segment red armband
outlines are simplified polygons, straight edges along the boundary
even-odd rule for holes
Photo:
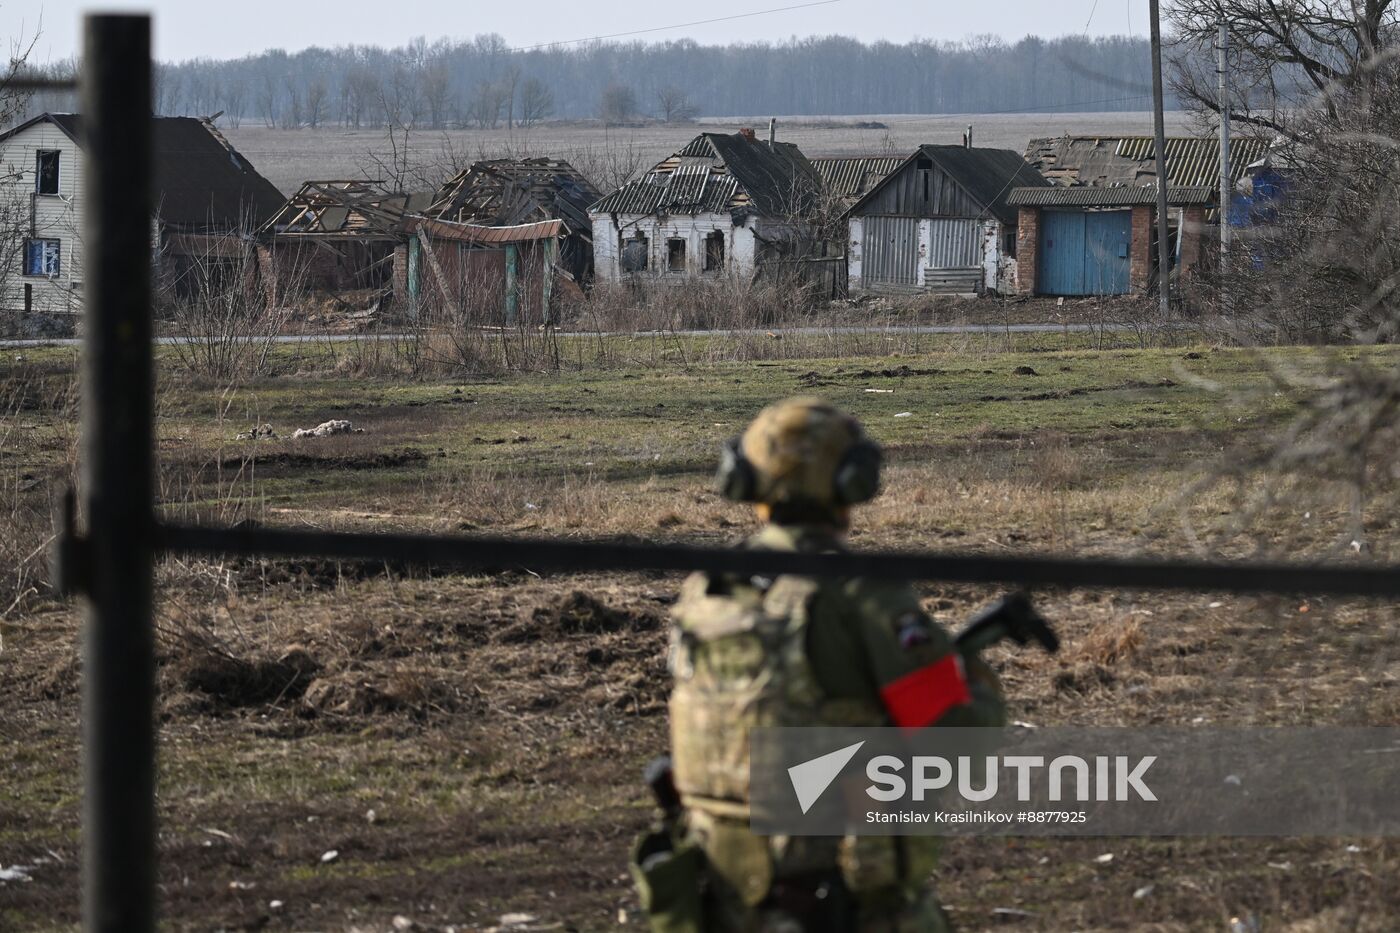
[[[972,698],[961,656],[954,651],[935,662],[905,675],[881,689],[881,699],[896,726],[913,729],[925,727],[937,721],[952,707],[971,702]]]

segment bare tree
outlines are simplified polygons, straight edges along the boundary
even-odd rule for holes
[[[628,122],[634,118],[638,111],[636,96],[632,89],[624,85],[614,83],[604,90],[600,100],[598,115],[605,124],[619,124]]]
[[[1175,73],[1173,88],[1184,103],[1212,112],[1219,112],[1212,48],[1221,18],[1228,24],[1232,54],[1230,72],[1234,95],[1231,101],[1232,120],[1300,139],[1291,117],[1298,112],[1310,113],[1314,104],[1325,118],[1335,122],[1342,118],[1341,101],[1360,101],[1380,90],[1384,71],[1379,66],[1394,56],[1400,36],[1393,0],[1177,0],[1168,13],[1175,40],[1170,55]]]
[[[535,77],[529,77],[524,80],[521,88],[520,125],[527,128],[536,124],[553,114],[554,110],[554,96],[546,85]]]
[[[499,123],[504,103],[504,93],[499,85],[489,82],[483,82],[477,85],[468,106],[467,117],[479,128],[495,128]]]
[[[306,125],[313,129],[317,127],[325,116],[327,108],[328,89],[324,79],[318,78],[307,87],[305,105],[305,117]]]
[[[441,60],[434,60],[424,69],[422,77],[422,93],[429,117],[430,125],[433,129],[441,129],[446,122],[451,96],[451,73],[446,63]]]
[[[661,115],[665,123],[682,122],[692,122],[698,114],[698,109],[691,101],[687,94],[682,90],[673,86],[669,86],[658,91],[657,97]]]

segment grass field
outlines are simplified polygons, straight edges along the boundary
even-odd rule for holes
[[[905,156],[921,143],[959,143],[969,123],[973,125],[976,145],[1023,151],[1029,138],[1074,133],[1149,134],[1153,131],[1150,112],[1114,112],[1108,113],[957,114],[953,115],[887,115],[832,117],[779,117],[778,138],[798,144],[808,157],[891,153]],[[422,171],[435,165],[443,178],[426,171],[438,184],[448,176],[445,165],[508,155],[571,158],[584,171],[608,152],[634,151],[641,168],[649,167],[680,148],[699,131],[734,132],[743,125],[766,130],[768,117],[705,118],[701,123],[608,128],[592,123],[544,123],[528,129],[456,129],[448,131],[416,130],[409,136],[408,162]],[[326,128],[294,130],[271,129],[245,121],[239,128],[221,128],[230,141],[270,182],[289,195],[305,180],[377,178],[383,175],[376,162],[393,165],[393,152],[382,129]],[[1168,113],[1168,133],[1191,133],[1187,113]],[[856,129],[857,122],[883,122],[889,129]]]
[[[177,515],[294,525],[731,543],[755,528],[750,513],[715,496],[708,479],[717,445],[772,398],[815,391],[856,412],[891,455],[886,494],[857,514],[853,546],[940,548],[993,552],[1349,554],[1356,502],[1342,485],[1292,484],[1266,471],[1210,482],[1261,449],[1341,364],[1400,365],[1396,349],[1243,351],[1203,347],[1106,351],[1054,334],[1022,337],[1009,352],[993,341],[931,341],[893,353],[734,362],[687,344],[578,370],[497,378],[352,376],[325,350],[280,350],[272,375],[229,387],[177,374],[167,356],[159,394],[161,507]],[[389,929],[399,915],[431,930],[488,928],[512,910],[567,929],[601,930],[640,922],[624,866],[628,844],[652,816],[639,769],[665,744],[666,614],[680,579],[666,574],[542,575],[525,567],[469,576],[320,561],[170,561],[159,568],[161,902],[170,929]],[[992,654],[1017,720],[1046,724],[1400,724],[1400,659],[1394,605],[1305,597],[1045,591],[1039,601],[1067,642],[1059,657],[999,648]],[[1226,930],[1231,917],[1256,917],[1266,931],[1391,930],[1400,922],[1400,847],[1381,839],[997,839],[950,841],[935,884],[962,930]],[[71,929],[76,925],[79,827],[77,611],[38,590],[0,618],[0,863],[34,865],[31,881],[0,883],[0,930]],[[0,420],[0,471],[13,515],[48,513],[48,480],[68,474],[74,438],[70,351],[46,350],[0,363],[8,407]],[[1377,489],[1361,511],[1367,556],[1396,560],[1398,513]],[[996,591],[933,583],[918,587],[927,607],[952,627]],[[346,417],[365,433],[291,441],[292,429]],[[270,423],[278,439],[237,441],[238,432]],[[1255,512],[1244,501],[1262,489],[1280,498]]]

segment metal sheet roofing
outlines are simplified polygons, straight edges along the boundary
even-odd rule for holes
[[[415,229],[420,228],[436,239],[492,245],[527,242],[556,238],[566,233],[567,229],[563,220],[557,219],[517,225],[501,226],[456,223],[425,218],[410,224]]]
[[[1155,181],[1155,142],[1152,136],[1083,135],[1031,139],[1024,158],[1055,184],[1065,185],[1104,186],[1120,185],[1135,186]],[[1219,140],[1213,137],[1168,137],[1166,141],[1166,167],[1169,185],[1185,187],[1214,187],[1219,185]],[[1230,184],[1237,183],[1248,165],[1263,157],[1268,151],[1268,141],[1250,137],[1240,137],[1231,140]]]
[[[1011,189],[1005,202],[1011,206],[1071,207],[1116,207],[1142,205],[1153,205],[1157,202],[1155,185],[1146,186],[1080,187],[1020,187]],[[1180,186],[1168,188],[1168,203],[1174,206],[1205,206],[1213,203],[1215,195],[1213,188],[1197,186]]]
[[[750,207],[758,213],[771,216],[784,216],[805,212],[812,204],[821,183],[817,171],[794,144],[780,142],[771,146],[740,134],[703,133],[640,178],[626,184],[591,207],[590,212],[625,214],[678,214],[723,213]]]
[[[834,157],[814,158],[810,160],[822,182],[824,193],[842,200],[854,200],[859,198],[899,167],[906,160],[903,156],[861,156],[857,157]]]

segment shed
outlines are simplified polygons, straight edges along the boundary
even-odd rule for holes
[[[1016,210],[1006,203],[1006,195],[1015,187],[1049,186],[1047,182],[1014,151],[953,145],[923,145],[856,200],[848,210],[848,258],[850,285],[853,290],[970,293],[1001,289],[1014,275]]]
[[[430,193],[409,194],[383,191],[383,182],[358,180],[306,181],[261,228],[259,257],[265,281],[274,291],[273,300],[280,301],[290,292],[308,291],[336,294],[360,290],[387,290],[392,279],[395,250],[406,238],[404,222],[410,214],[425,209],[434,198]]]
[[[438,191],[431,205],[423,212],[425,217],[451,224],[512,230],[548,221],[559,221],[556,233],[550,235],[552,263],[580,286],[591,280],[593,272],[593,235],[588,210],[602,195],[566,160],[547,158],[479,160],[447,181]],[[457,228],[424,226],[430,232]],[[471,241],[479,246],[484,242],[478,238]]]
[[[1017,291],[1023,294],[1076,295],[1143,294],[1156,282],[1156,146],[1151,136],[1119,136],[1108,134],[1031,139],[1026,151],[1026,159],[1057,186],[1052,194],[1018,192],[1012,195],[1021,214],[1021,255]],[[1203,245],[1218,224],[1219,140],[1213,137],[1168,137],[1164,153],[1168,184],[1170,255],[1175,275],[1186,276],[1204,259]],[[1243,137],[1232,140],[1229,182],[1233,188],[1268,147],[1264,140]]]

